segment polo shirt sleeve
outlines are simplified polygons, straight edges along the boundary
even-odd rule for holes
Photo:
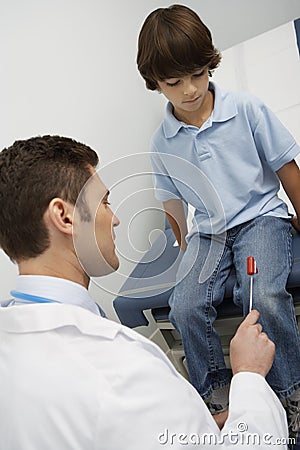
[[[284,165],[293,160],[300,152],[300,148],[290,133],[272,111],[263,103],[257,100],[257,121],[254,130],[254,138],[258,150],[262,158],[266,160],[266,161],[274,172],[280,169]]]
[[[155,197],[160,201],[164,202],[173,199],[177,199],[182,197],[176,187],[163,162],[163,155],[159,154],[156,150],[154,145],[152,142],[151,155],[151,161],[153,172],[153,181],[155,192]]]

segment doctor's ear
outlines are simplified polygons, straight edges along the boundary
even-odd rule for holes
[[[49,204],[46,212],[46,216],[49,222],[48,225],[53,226],[63,233],[71,235],[72,234],[73,220],[73,211],[74,207],[67,202],[59,198],[53,198]]]

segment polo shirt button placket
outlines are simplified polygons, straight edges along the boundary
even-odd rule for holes
[[[203,142],[199,142],[199,133],[196,137],[195,142],[195,146],[197,154],[199,160],[202,161],[211,157],[211,155],[209,151],[208,151],[204,140],[201,141]]]

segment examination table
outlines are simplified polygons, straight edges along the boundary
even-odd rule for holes
[[[132,328],[143,326],[148,326],[151,331],[150,339],[157,343],[165,352],[180,373],[188,378],[185,362],[185,358],[182,343],[179,335],[168,319],[169,309],[168,300],[172,292],[180,259],[178,257],[180,252],[171,228],[167,225],[165,229],[156,240],[132,272],[122,287],[118,296],[114,301],[114,307],[121,323]],[[218,316],[214,325],[220,336],[226,363],[229,368],[229,343],[242,319],[242,310],[234,304],[232,298],[235,281],[234,268],[226,282],[225,298],[221,305],[217,307]],[[294,258],[292,270],[288,280],[287,288],[293,297],[298,325],[300,328],[300,233],[293,232],[293,254]]]

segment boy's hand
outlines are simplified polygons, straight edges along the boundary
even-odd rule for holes
[[[293,216],[292,220],[291,221],[292,224],[295,229],[299,232],[300,232],[300,225],[299,220],[297,216]]]
[[[239,327],[235,335],[230,344],[230,357],[233,374],[240,372],[254,372],[260,374],[265,377],[269,371],[273,363],[275,352],[275,345],[262,330],[262,326],[257,323],[259,316],[259,312],[253,309],[247,316]]]

